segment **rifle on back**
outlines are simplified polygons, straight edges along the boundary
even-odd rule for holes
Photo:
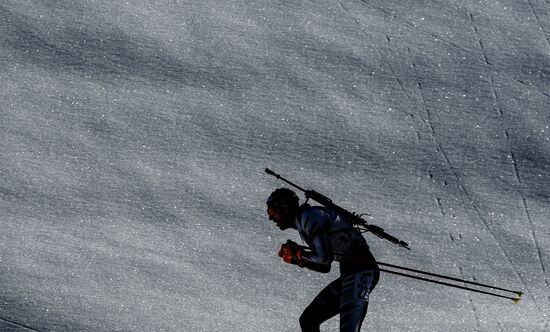
[[[351,221],[361,232],[361,233],[370,232],[379,237],[409,250],[409,244],[385,232],[383,228],[375,225],[369,224],[366,220],[361,217],[365,214],[360,215],[354,212],[351,212],[337,205],[329,198],[314,190],[306,190],[295,184],[269,169],[266,167],[265,172],[276,177],[276,178],[281,180],[296,188],[304,193],[307,200],[311,199],[328,208],[337,212],[342,216]]]

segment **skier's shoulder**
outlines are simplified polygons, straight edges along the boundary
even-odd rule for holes
[[[299,215],[301,220],[317,220],[321,221],[325,219],[328,215],[328,213],[327,208],[326,208],[322,206],[311,206],[305,203],[300,206],[300,211]]]
[[[314,233],[319,230],[326,228],[329,217],[328,212],[326,208],[321,206],[316,206],[302,205],[300,208],[300,212],[299,216],[298,221],[302,229],[308,234]]]

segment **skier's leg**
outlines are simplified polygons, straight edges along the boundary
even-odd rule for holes
[[[340,307],[340,332],[359,332],[367,312],[369,296],[379,279],[379,270],[368,270],[349,275],[342,278],[342,287]]]
[[[339,313],[340,301],[341,279],[339,278],[332,282],[321,291],[304,311],[300,318],[300,325],[303,332],[316,332],[320,331],[320,324]]]

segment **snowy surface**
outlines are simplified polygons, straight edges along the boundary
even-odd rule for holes
[[[382,261],[526,291],[519,306],[507,300],[384,274],[372,296],[364,331],[549,331],[550,307],[550,2],[546,0],[458,1],[398,0],[269,1],[87,0],[1,0],[0,11],[0,331],[297,331],[299,314],[320,289],[338,274],[321,275],[282,263],[276,254],[280,244],[298,235],[280,231],[266,220],[264,201],[270,191],[284,184],[262,172],[266,166],[307,188],[323,192],[346,208],[372,214],[372,221],[412,245],[410,253],[367,234],[373,254]],[[337,318],[324,324],[324,331],[337,331]]]

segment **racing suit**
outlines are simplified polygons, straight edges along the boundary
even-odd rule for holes
[[[302,239],[312,251],[303,254],[303,259],[301,266],[316,271],[326,273],[330,271],[332,261],[339,261],[340,277],[333,281],[321,291],[304,311],[300,318],[300,325],[303,331],[319,331],[321,323],[340,313],[340,331],[359,331],[367,311],[369,295],[379,280],[380,272],[377,264],[364,238],[358,229],[354,228],[351,222],[336,212],[324,207],[303,204],[300,208],[296,220],[296,227]]]

